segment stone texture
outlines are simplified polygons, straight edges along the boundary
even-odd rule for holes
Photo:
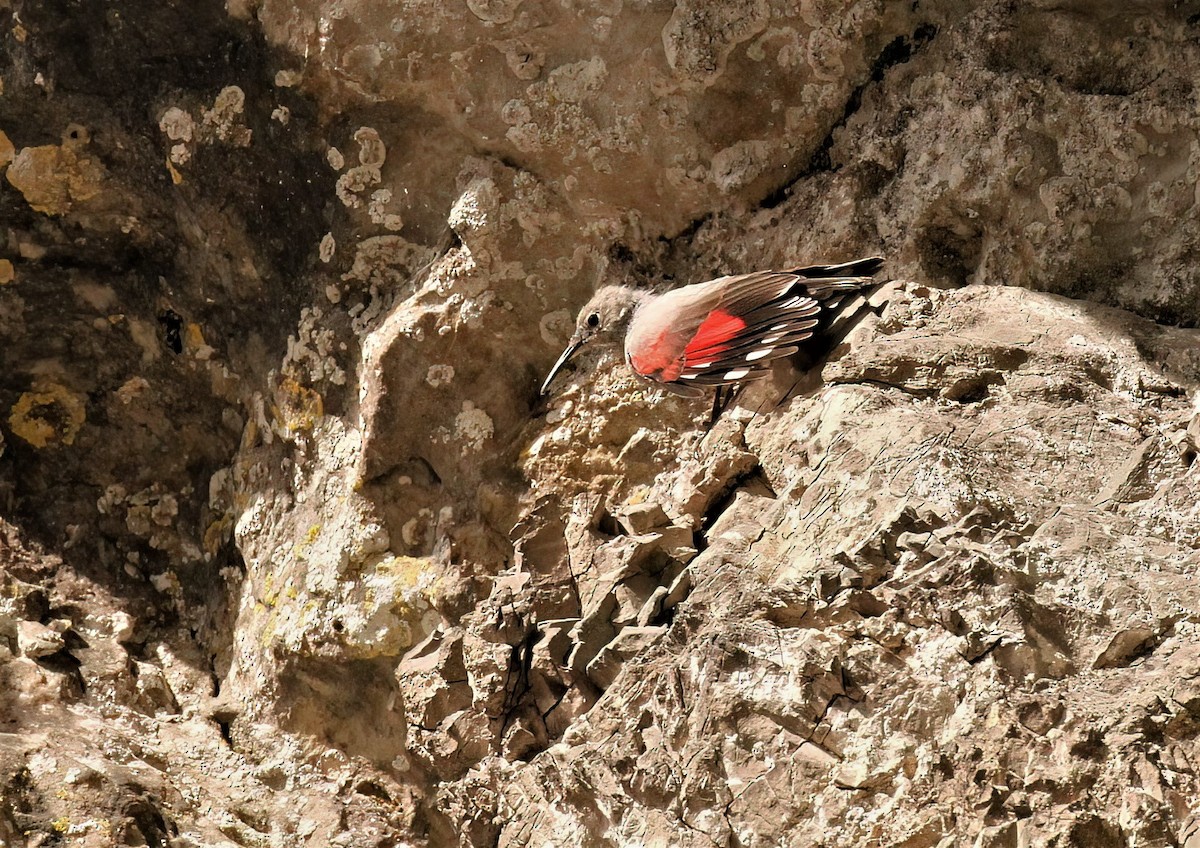
[[[231,0],[223,5],[8,0],[0,26],[0,817],[0,845],[1079,846],[1197,844],[1200,687],[1199,331],[1195,16],[1186,4],[775,2],[538,4],[508,0],[390,5],[362,0]],[[743,393],[711,428],[706,404],[663,394],[632,378],[615,351],[587,350],[547,400],[535,394],[586,296],[605,281],[676,285],[728,272],[884,254],[891,282],[852,301],[831,338]]]

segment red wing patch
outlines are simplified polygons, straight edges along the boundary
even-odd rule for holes
[[[712,359],[726,349],[746,326],[745,319],[717,308],[706,317],[684,349],[684,361],[692,361],[699,357]]]

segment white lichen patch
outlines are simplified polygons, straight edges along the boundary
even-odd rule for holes
[[[140,396],[149,388],[149,382],[140,376],[133,376],[117,389],[116,396],[121,403],[127,405]]]
[[[178,497],[159,483],[150,486],[128,496],[122,484],[110,484],[97,502],[97,510],[102,514],[120,516],[123,511],[126,528],[134,535],[147,540],[153,549],[177,552],[183,548],[184,544],[174,527],[180,509]]]
[[[336,251],[336,242],[332,233],[326,233],[322,238],[319,245],[319,258],[324,263],[330,262],[334,256]]]
[[[167,159],[167,166],[175,183],[182,182],[183,177],[175,168],[191,161],[196,145],[213,143],[219,141],[242,147],[248,146],[253,132],[241,122],[245,104],[245,94],[238,86],[228,86],[218,93],[211,108],[201,108],[199,120],[186,110],[178,106],[172,106],[165,110],[159,119],[159,128],[171,143]]]
[[[429,600],[440,572],[429,559],[388,556],[365,569],[342,609],[343,632],[342,640],[356,656],[395,656],[421,639],[436,625],[438,617]]]
[[[182,593],[182,585],[177,575],[174,571],[167,571],[157,574],[151,575],[149,579],[154,588],[161,593],[172,596],[180,596]]]
[[[738,142],[714,154],[712,159],[711,178],[721,192],[730,193],[745,187],[759,177],[765,170],[770,159],[771,151],[771,144],[762,140],[753,139]]]
[[[378,189],[372,193],[368,205],[368,214],[372,222],[383,226],[390,231],[397,231],[403,228],[403,219],[399,214],[388,211],[393,197],[391,190],[387,189]]]
[[[382,167],[386,159],[386,147],[377,130],[365,126],[359,128],[354,134],[353,138],[359,144],[359,161],[364,166],[378,169]]]
[[[195,129],[195,121],[189,113],[177,107],[171,107],[164,112],[159,121],[159,128],[173,142],[189,142],[193,140]]]
[[[573,322],[571,314],[567,309],[561,309],[549,313],[543,316],[539,323],[539,333],[542,339],[547,345],[556,346],[564,344],[571,334],[573,327]]]
[[[449,225],[463,237],[471,233],[482,233],[488,231],[494,220],[494,216],[500,205],[500,192],[494,180],[486,176],[481,176],[472,180],[451,209],[448,221]]]
[[[361,166],[350,169],[339,178],[335,185],[335,191],[338,198],[346,208],[358,208],[362,206],[362,200],[358,195],[373,185],[380,183],[381,176],[378,169]]]
[[[217,139],[241,147],[249,146],[252,131],[241,123],[241,117],[245,104],[245,94],[239,86],[227,86],[218,93],[211,108],[201,112],[202,128]]]
[[[359,145],[358,157],[360,164],[351,168],[341,175],[336,183],[335,190],[340,201],[348,208],[359,208],[364,204],[360,194],[381,182],[381,169],[386,159],[386,147],[375,128],[361,127],[354,133],[354,139]],[[344,157],[334,148],[327,150],[327,157],[331,165],[337,169],[344,163]]]
[[[463,401],[462,410],[455,418],[455,438],[462,443],[462,451],[464,455],[470,452],[481,450],[485,442],[494,436],[494,423],[490,416],[484,411],[478,408],[470,401]]]
[[[488,24],[503,24],[512,21],[521,0],[467,0],[467,7],[478,19]]]
[[[415,547],[424,541],[428,529],[432,523],[433,513],[429,508],[421,508],[415,516],[404,523],[401,529],[401,538],[404,544],[411,548]]]
[[[437,388],[441,386],[450,384],[454,377],[455,372],[453,366],[446,364],[434,364],[427,370],[426,381],[431,387]]]
[[[322,325],[324,311],[317,307],[306,307],[302,310],[296,334],[289,337],[284,363],[285,368],[299,367],[310,382],[314,383],[326,380],[336,385],[343,385],[347,376],[335,357],[338,341],[333,330]]]
[[[545,64],[546,56],[544,51],[533,46],[524,39],[515,39],[510,41],[500,42],[495,42],[493,46],[504,53],[507,65],[516,78],[527,81],[531,81],[539,77]]]
[[[572,400],[568,400],[563,403],[556,406],[547,413],[546,420],[548,424],[557,424],[563,421],[570,415],[574,408],[574,404]]]
[[[127,496],[127,492],[123,485],[119,484],[110,484],[98,500],[96,506],[99,513],[104,515],[111,514],[124,502]]]
[[[477,278],[462,281],[469,284],[467,293],[471,295],[478,293],[478,296],[467,297],[462,300],[459,312],[459,319],[464,326],[479,328],[482,324],[487,313],[498,304],[496,292],[488,290],[479,292],[487,283],[486,279]],[[442,331],[450,332],[451,328],[443,326]],[[457,299],[457,294],[451,301]]]
[[[602,88],[608,76],[607,65],[599,56],[591,59],[563,65],[556,68],[549,74],[547,82],[547,94],[557,101],[569,103],[580,103],[592,97]]]

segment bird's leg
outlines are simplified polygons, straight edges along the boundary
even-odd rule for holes
[[[733,385],[717,385],[714,397],[714,403],[710,417],[709,428],[713,427],[723,413],[740,394],[745,387],[744,382]]]
[[[723,391],[725,387],[722,385],[717,385],[714,394],[714,401],[710,416],[709,430],[715,425],[721,413],[724,409],[721,399]]]
[[[737,400],[747,387],[748,383],[743,382],[732,385],[728,387],[727,394],[722,408],[722,412],[730,406]]]

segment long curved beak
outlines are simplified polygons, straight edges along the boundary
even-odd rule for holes
[[[582,346],[584,342],[580,339],[572,339],[570,343],[560,356],[549,372],[540,390],[541,395],[546,395],[552,381],[559,372],[565,365]]]

